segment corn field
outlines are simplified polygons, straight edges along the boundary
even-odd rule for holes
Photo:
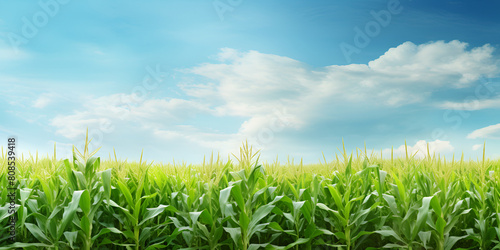
[[[332,162],[324,159],[317,164],[287,163],[259,163],[257,154],[245,143],[233,160],[213,156],[199,165],[175,164],[156,164],[142,161],[129,163],[111,157],[107,160],[93,157],[86,146],[82,153],[76,149],[72,160],[59,161],[54,157],[19,159],[17,163],[18,188],[16,192],[16,243],[8,242],[9,228],[6,158],[2,150],[1,198],[0,219],[2,234],[0,249],[264,249],[500,249],[500,160],[478,159],[479,160],[447,159],[430,154],[422,160],[409,155],[403,158],[385,157],[360,150],[353,154],[347,154],[344,148]]]

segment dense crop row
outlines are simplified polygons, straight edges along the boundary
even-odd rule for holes
[[[499,246],[500,234],[500,167],[498,161],[450,161],[430,156],[424,159],[407,158],[385,160],[363,154],[354,159],[344,152],[335,161],[312,165],[295,164],[281,165],[277,163],[260,165],[255,162],[256,154],[245,146],[235,163],[212,160],[197,166],[130,163],[113,160],[101,162],[99,158],[92,158],[86,149],[83,154],[76,153],[73,160],[60,162],[52,159],[18,161],[18,174],[20,188],[17,193],[17,242],[7,247],[8,224],[5,156],[0,159],[4,163],[0,181],[1,195],[0,199],[1,249],[25,248],[30,249],[160,249],[351,249],[384,248],[403,249],[491,249]]]

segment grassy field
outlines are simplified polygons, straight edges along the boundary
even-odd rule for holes
[[[411,157],[381,159],[380,154],[368,154],[363,149],[352,155],[342,151],[331,163],[325,160],[314,165],[269,163],[260,165],[257,154],[245,144],[232,160],[211,157],[201,165],[157,164],[145,162],[122,162],[111,156],[108,160],[93,158],[87,149],[75,152],[74,159],[59,161],[52,157],[17,160],[17,177],[19,184],[16,195],[18,221],[16,225],[17,243],[13,244],[8,240],[9,232],[7,157],[2,151],[0,212],[1,238],[0,249],[261,249],[466,249],[492,249],[500,247],[500,160],[483,159],[465,162],[463,158],[446,159],[431,155],[422,160]]]

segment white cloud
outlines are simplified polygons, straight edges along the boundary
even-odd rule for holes
[[[464,87],[472,84],[482,76],[490,76],[500,71],[492,57],[493,48],[489,45],[467,50],[467,43],[456,41],[447,43],[439,41],[426,44],[418,45],[408,42],[391,49],[379,58],[366,64],[334,65],[318,69],[312,69],[300,62],[286,57],[261,53],[254,51],[243,53],[230,49],[223,49],[218,58],[224,63],[206,64],[193,68],[190,72],[207,78],[217,83],[182,85],[185,92],[192,97],[202,99],[207,103],[220,103],[215,108],[217,115],[249,117],[239,130],[246,131],[256,131],[262,127],[261,121],[268,119],[276,109],[281,110],[288,108],[289,126],[299,129],[309,123],[326,116],[334,116],[338,107],[351,103],[363,103],[370,106],[399,106],[407,104],[423,102],[433,91],[444,87],[453,88]]]
[[[45,107],[51,103],[53,102],[56,97],[56,95],[49,93],[43,93],[34,101],[32,106],[36,108],[40,108],[40,109]]]
[[[499,124],[493,125],[488,126],[480,129],[475,130],[471,133],[466,136],[470,139],[485,138],[500,139],[500,122]]]
[[[472,150],[475,151],[476,151],[482,148],[483,146],[483,144],[476,144],[472,146]]]
[[[222,48],[220,53],[218,54],[217,58],[219,61],[234,60],[241,56],[241,53],[238,51],[234,49],[230,48]]]
[[[27,55],[25,52],[17,51],[12,49],[4,48],[0,48],[0,61],[7,61],[23,59],[27,57]]]
[[[295,60],[285,57],[260,53],[256,51],[250,51],[246,53],[238,53],[233,50],[225,49],[220,54],[225,63],[213,64],[204,64],[191,70],[192,73],[206,77],[219,83],[218,85],[192,85],[187,93],[197,97],[202,97],[201,93],[225,100],[227,105],[218,109],[225,114],[248,116],[262,113],[270,107],[283,104],[313,104],[328,99],[337,101],[360,102],[368,100],[381,104],[396,106],[424,101],[433,91],[443,87],[463,87],[471,85],[482,76],[491,76],[499,72],[497,62],[492,59],[493,48],[488,45],[467,50],[467,43],[452,41],[448,43],[440,41],[432,43],[418,45],[408,42],[390,50],[380,57],[366,64],[334,65],[314,70]]]
[[[477,80],[483,75],[493,76],[498,70],[497,62],[493,60],[492,53],[495,49],[488,44],[481,47],[477,47],[467,52],[467,45],[469,44],[455,40],[448,43],[441,41],[418,45],[408,42],[404,43],[398,47],[389,49],[384,55],[368,64],[374,70],[378,72],[383,72],[394,76],[400,75],[402,79],[406,79],[409,83],[413,80],[420,81],[425,85],[429,83],[436,85],[463,87]]]
[[[17,60],[24,59],[28,57],[28,54],[24,51],[17,48],[15,48],[5,42],[1,40],[0,41],[0,62],[3,61],[9,62],[13,60]]]
[[[74,138],[83,132],[87,126],[99,127],[102,123],[125,124],[134,128],[143,128],[156,136],[168,139],[183,138],[197,144],[216,149],[246,139],[261,144],[265,144],[261,138],[265,134],[277,137],[283,130],[298,130],[326,118],[342,118],[338,115],[345,109],[362,114],[368,108],[379,108],[394,107],[422,102],[435,91],[445,88],[459,88],[473,85],[480,77],[491,76],[500,72],[497,61],[492,57],[493,49],[489,44],[468,50],[467,43],[456,41],[447,42],[439,41],[420,45],[409,42],[388,50],[384,55],[366,64],[335,65],[314,69],[299,61],[287,57],[262,53],[255,51],[242,52],[229,48],[222,49],[217,58],[219,63],[208,63],[182,71],[198,78],[201,76],[204,82],[178,85],[187,97],[183,99],[165,99],[131,100],[129,105],[123,105],[123,99],[134,99],[132,95],[118,94],[91,99],[80,109],[71,114],[57,116],[51,121],[58,133],[68,138]],[[207,114],[213,119],[220,117],[238,117],[244,119],[237,131],[228,133],[210,131],[202,125],[195,126],[190,119],[200,114]],[[430,143],[438,151],[452,148],[449,142],[435,141]]]
[[[68,138],[74,139],[82,135],[87,127],[100,130],[106,133],[110,133],[111,128],[118,124],[134,125],[139,128],[155,128],[167,126],[180,122],[189,117],[201,112],[211,112],[211,110],[200,104],[192,101],[177,99],[152,99],[144,100],[135,95],[117,94],[95,98],[89,98],[84,105],[84,111],[77,111],[69,115],[58,115],[51,120],[51,125],[57,128],[56,133]]]
[[[500,98],[498,97],[495,99],[478,99],[470,101],[462,102],[445,102],[439,105],[438,106],[443,109],[458,110],[464,110],[469,111],[480,110],[490,108],[500,108]]]
[[[443,153],[449,153],[453,152],[454,148],[449,141],[445,141],[437,140],[430,142],[423,140],[419,140],[414,146],[408,145],[407,147],[408,155],[409,157],[415,155],[416,158],[424,158],[428,155],[427,148],[427,143],[429,146],[429,152],[432,156],[435,152],[436,154]],[[406,156],[406,152],[405,145],[398,146],[400,147],[394,149],[394,156]],[[391,155],[391,149],[384,149],[383,152],[384,155]]]

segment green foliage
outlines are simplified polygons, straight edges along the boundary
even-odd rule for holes
[[[259,164],[252,149],[244,144],[236,163],[212,158],[200,165],[173,164],[129,163],[110,159],[106,161],[93,157],[86,146],[82,153],[75,151],[73,160],[40,159],[18,159],[18,182],[16,210],[18,218],[16,226],[18,243],[12,244],[4,237],[0,244],[0,249],[250,249],[459,249],[500,249],[500,166],[498,161],[451,161],[429,156],[420,160],[410,157],[386,160],[362,153],[356,157],[347,155],[345,151],[335,161],[309,165],[269,163]],[[0,208],[0,228],[2,235],[9,235],[7,203],[6,159],[2,157]]]

